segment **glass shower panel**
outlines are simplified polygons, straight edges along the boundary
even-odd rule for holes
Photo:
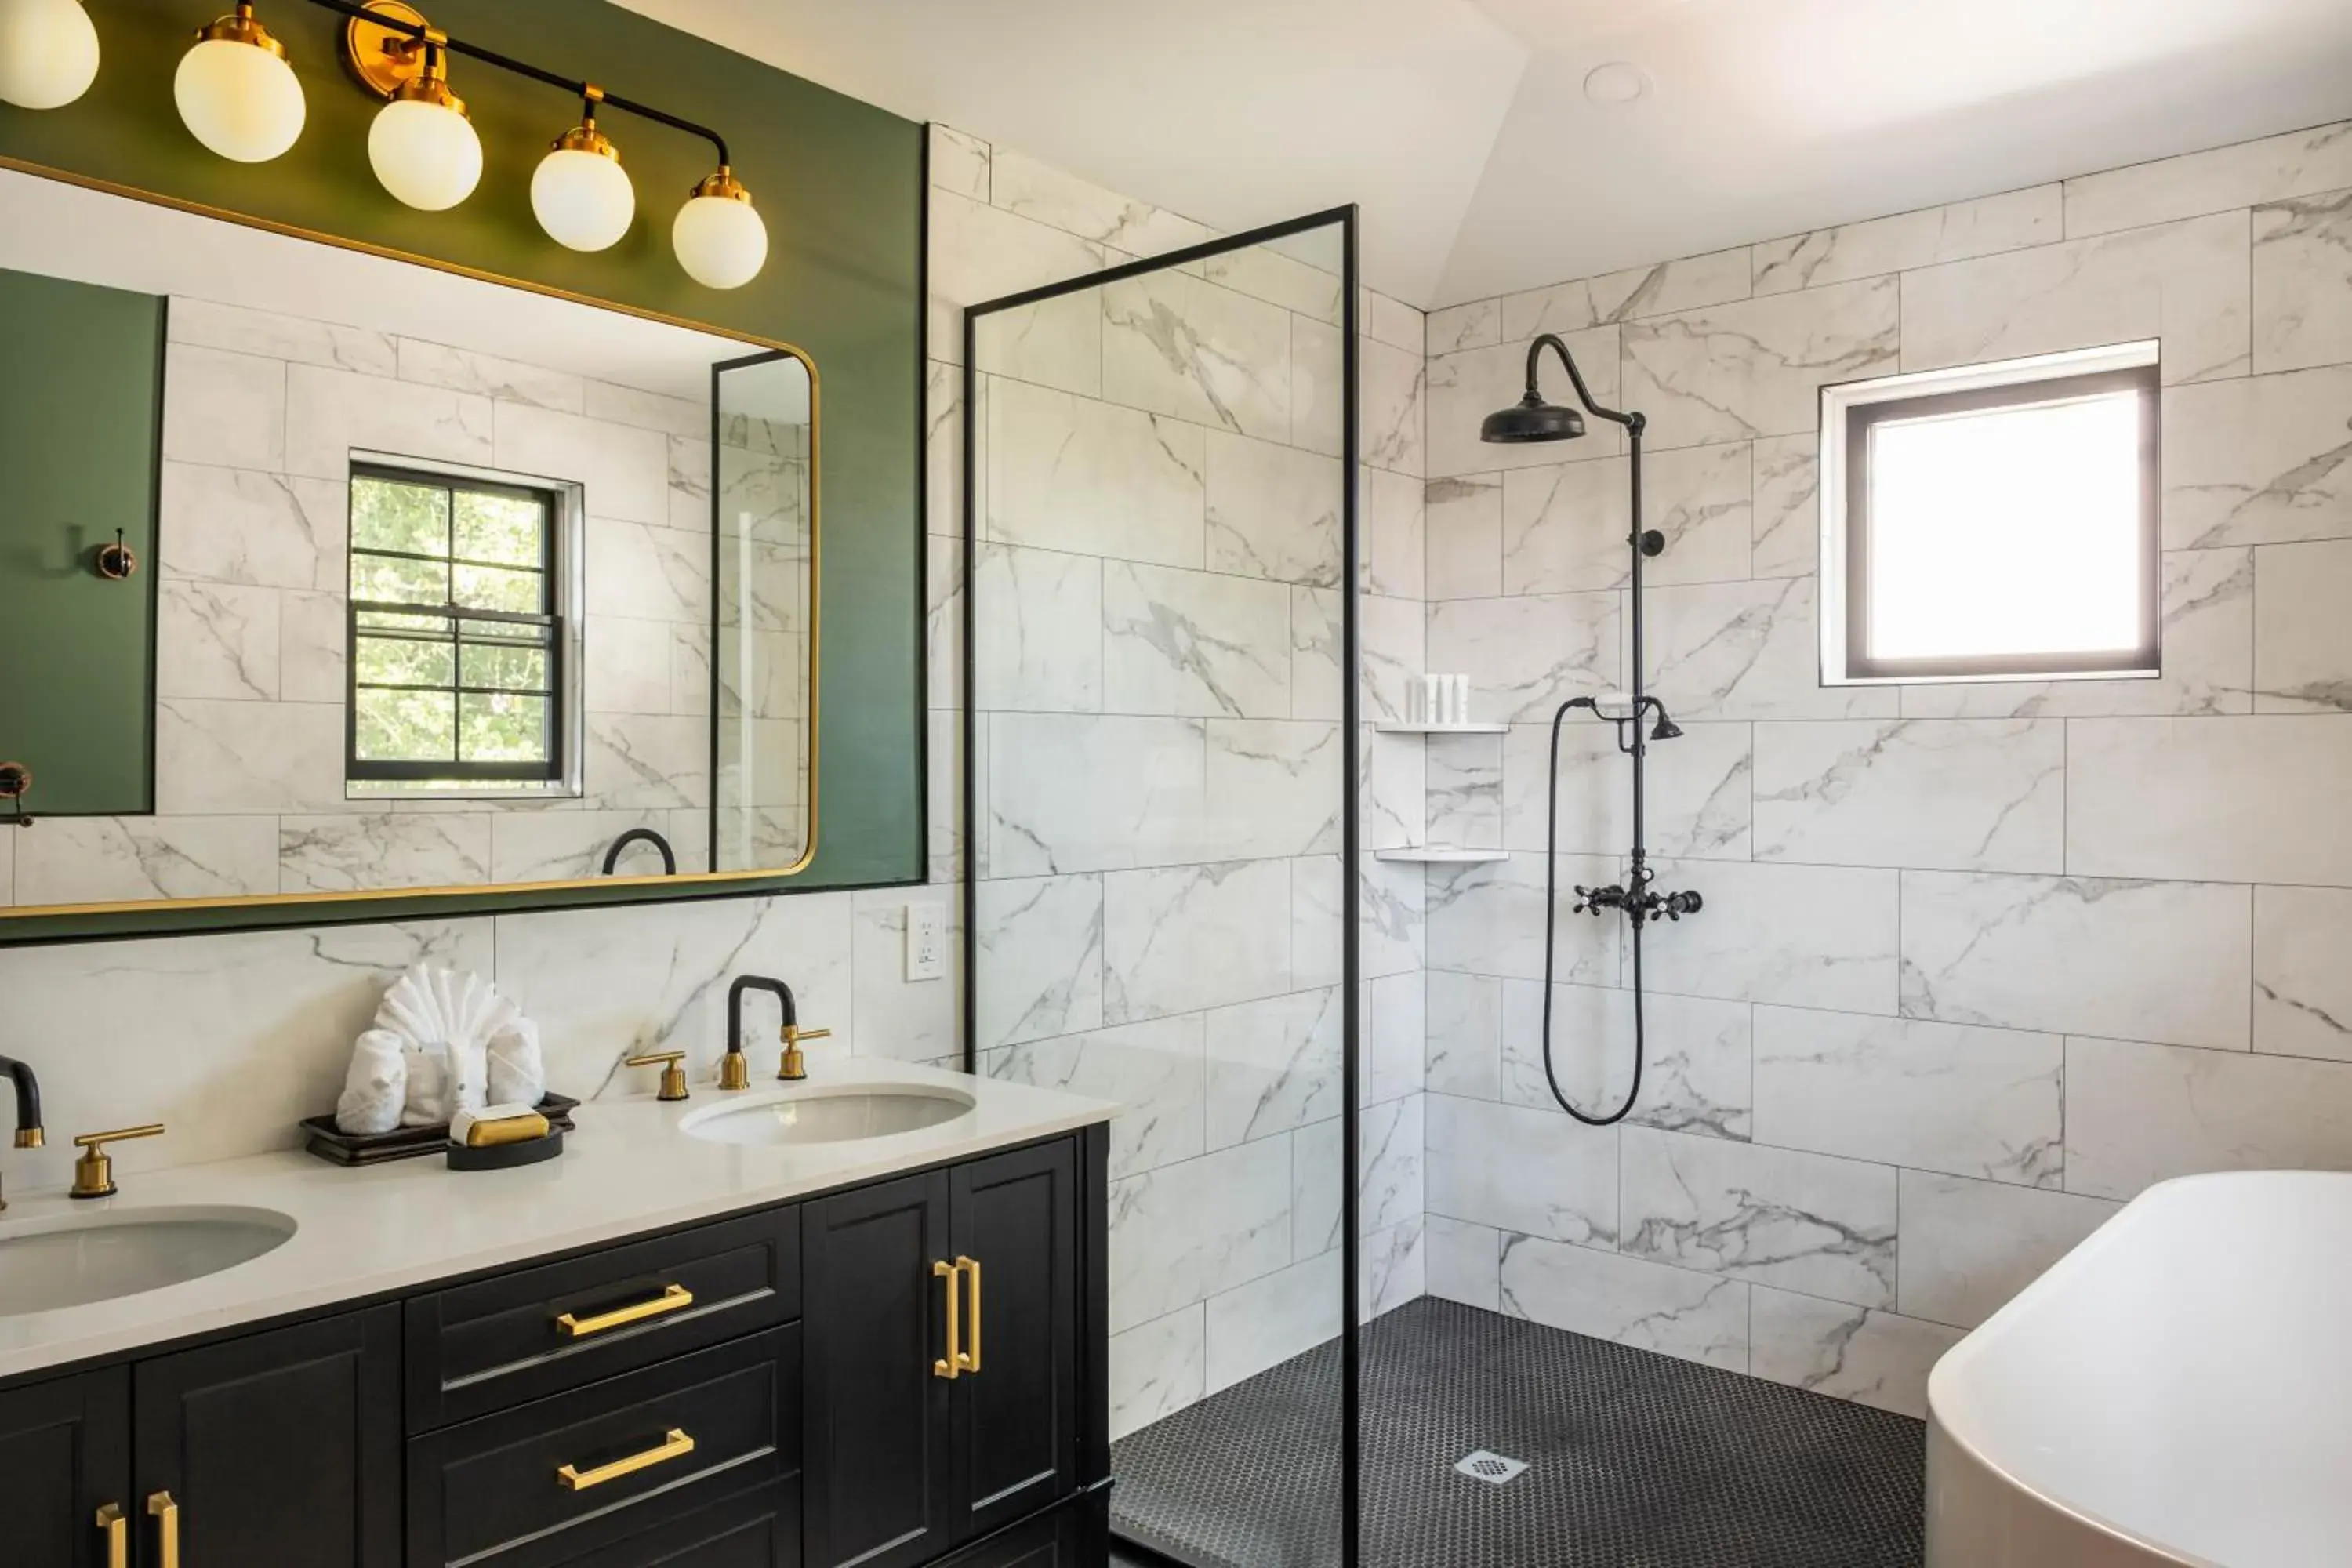
[[[1351,526],[1346,226],[1335,216],[1262,240],[1128,268],[972,313],[969,411],[973,876],[973,1047],[979,1072],[1118,1100],[1129,1108],[1111,1128],[1109,1248],[1115,1531],[1198,1568],[1339,1568],[1345,1549],[1347,1230],[1353,953],[1342,859],[1354,830],[1346,657]]]

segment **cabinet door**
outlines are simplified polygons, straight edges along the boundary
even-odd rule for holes
[[[0,1394],[0,1557],[12,1568],[109,1568],[105,1532],[97,1522],[99,1510],[110,1504],[131,1516],[128,1377],[125,1369],[116,1367]]]
[[[933,1368],[948,1353],[945,1301],[951,1280],[935,1277],[934,1264],[952,1260],[948,1173],[933,1171],[811,1202],[803,1210],[803,1281],[804,1364],[804,1506],[806,1560],[814,1568],[857,1563],[861,1568],[908,1568],[938,1556],[956,1540],[957,1514],[951,1474],[950,1382]]]
[[[955,1253],[978,1264],[976,1288],[969,1288],[964,1332],[981,1364],[954,1384],[958,1538],[976,1537],[1046,1506],[1076,1489],[1078,1415],[1076,1152],[1068,1139],[972,1161],[952,1172],[952,1234]]]
[[[938,1568],[1104,1568],[1109,1560],[1107,1499],[1081,1499],[1001,1531],[968,1546]]]
[[[187,1568],[255,1568],[260,1564],[302,1564],[304,1568],[397,1568],[401,1555],[400,1309],[386,1306],[247,1337],[140,1363],[133,1371],[135,1530],[146,1563],[161,1562],[156,1544],[166,1521],[151,1515],[165,1493],[175,1509],[181,1562]]]
[[[797,1478],[708,1507],[586,1555],[567,1560],[565,1568],[795,1568],[800,1562],[801,1534]]]

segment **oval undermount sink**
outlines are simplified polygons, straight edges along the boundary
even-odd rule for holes
[[[902,1134],[940,1125],[970,1112],[976,1102],[971,1095],[950,1088],[911,1084],[850,1085],[803,1088],[737,1099],[688,1114],[677,1123],[680,1130],[700,1140],[738,1144],[810,1145],[837,1143]]]
[[[296,1221],[276,1211],[247,1207],[152,1207],[65,1215],[12,1224],[0,1221],[0,1317],[58,1310],[131,1296],[221,1272],[272,1251],[295,1234]]]

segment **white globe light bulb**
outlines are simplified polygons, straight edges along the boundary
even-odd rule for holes
[[[276,158],[293,145],[303,127],[307,110],[301,88],[280,47],[251,16],[249,7],[206,28],[203,38],[183,58],[174,77],[174,99],[184,122],[203,144],[220,155],[238,162],[257,163]]]
[[[594,131],[592,121],[568,133],[541,161],[534,174],[530,195],[533,211],[545,233],[566,247],[584,253],[604,250],[619,241],[628,231],[635,216],[635,190],[607,140]]]
[[[474,191],[483,170],[483,154],[479,138],[456,100],[403,95],[383,105],[372,123],[368,143],[371,164],[383,186],[402,203],[425,211],[441,211],[457,205]]]
[[[100,64],[99,35],[79,0],[0,0],[0,100],[25,109],[44,110],[64,106],[80,98],[93,80]]]
[[[750,281],[762,268],[768,251],[767,229],[740,184],[724,167],[703,182],[677,214],[673,227],[673,247],[683,268],[697,281],[714,289],[731,289]]]

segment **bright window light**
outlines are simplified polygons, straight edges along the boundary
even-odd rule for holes
[[[2054,376],[2043,362],[2028,362],[2039,374],[2004,381],[1998,367],[1892,379],[1875,399],[1867,387],[1834,389],[1825,412],[1823,462],[1835,465],[1834,515],[1825,515],[1825,565],[1845,614],[1825,616],[1826,673],[1832,681],[2033,679],[2153,674],[2157,667],[2156,381],[2153,363]]]

